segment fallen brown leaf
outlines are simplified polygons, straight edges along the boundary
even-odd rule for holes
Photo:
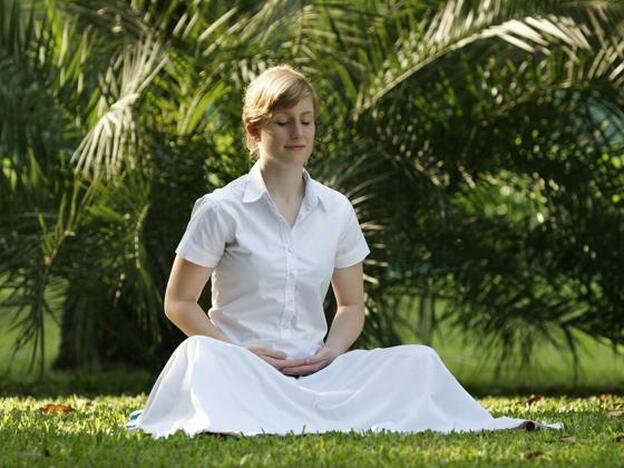
[[[536,402],[544,399],[544,395],[534,394],[526,401],[526,406],[529,407]]]
[[[70,406],[61,404],[48,404],[43,407],[40,408],[43,414],[60,413],[64,413],[62,414],[68,413],[75,410],[74,409],[74,408]]]
[[[577,441],[577,440],[576,436],[569,436],[565,437],[562,437],[560,440],[560,441],[573,443]]]
[[[622,417],[620,416],[624,415],[624,411],[620,410],[616,410],[614,411],[610,411],[608,414],[609,417],[613,418]]]

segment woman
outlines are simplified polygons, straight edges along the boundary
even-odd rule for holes
[[[342,194],[314,180],[304,167],[313,150],[318,101],[313,87],[304,75],[286,65],[268,69],[250,84],[245,95],[243,119],[249,150],[259,156],[249,173],[196,200],[186,231],[179,243],[165,295],[165,315],[189,337],[173,353],[153,387],[143,411],[133,412],[128,428],[144,430],[156,437],[167,436],[180,429],[189,435],[204,432],[253,434],[268,433],[386,430],[414,432],[430,429],[443,432],[522,427],[526,420],[503,417],[495,419],[460,386],[431,347],[416,345],[347,351],[362,331],[364,320],[362,261],[370,252],[350,201]],[[325,342],[327,327],[322,305],[330,282],[339,306]],[[207,316],[196,302],[210,276],[212,292],[212,306]]]

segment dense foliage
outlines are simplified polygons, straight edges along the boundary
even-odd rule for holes
[[[285,0],[224,2],[49,0],[28,2],[0,0],[0,246],[1,287],[12,292],[2,304],[2,313],[11,310],[24,333],[17,346],[35,343],[34,351],[43,351],[43,316],[59,309],[63,336],[58,367],[95,366],[118,362],[157,367],[181,336],[162,315],[162,297],[175,246],[183,231],[195,198],[243,174],[251,164],[242,144],[240,109],[245,83],[266,67],[283,62],[293,63],[312,77],[322,98],[317,147],[309,164],[313,177],[346,193],[354,203],[373,254],[365,261],[367,325],[358,346],[398,343],[396,305],[405,294],[415,298],[412,324],[425,342],[439,319],[482,332],[485,341],[502,342],[508,356],[528,356],[536,338],[574,345],[575,329],[615,344],[624,342],[622,239],[624,233],[623,8],[619,2],[490,0],[294,2]],[[331,294],[326,303],[329,318],[334,311]]]

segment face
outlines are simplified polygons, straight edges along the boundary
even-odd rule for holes
[[[311,155],[313,148],[315,132],[314,109],[312,97],[306,96],[299,101],[292,108],[281,108],[274,110],[273,114],[255,134],[261,159],[269,160],[274,164],[285,166],[303,166]]]

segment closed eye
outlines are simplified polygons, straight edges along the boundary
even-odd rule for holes
[[[279,121],[275,123],[280,126],[284,126],[288,124],[290,122],[279,122]],[[301,124],[306,126],[311,124],[313,122],[300,122],[303,123]]]

